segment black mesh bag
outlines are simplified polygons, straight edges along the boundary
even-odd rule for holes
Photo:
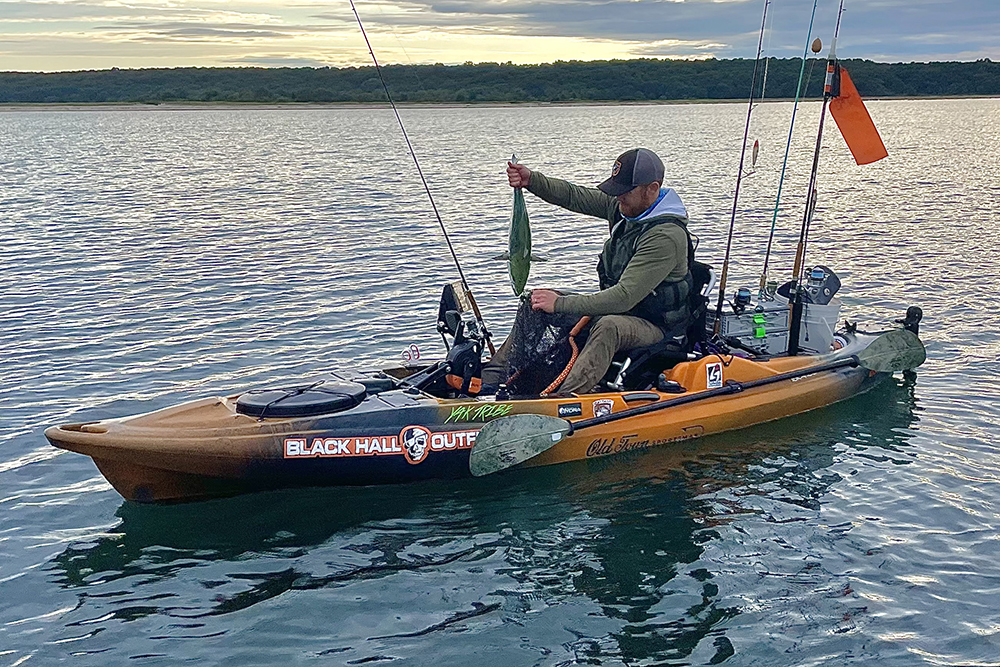
[[[538,395],[550,385],[566,367],[572,356],[572,348],[569,341],[571,331],[581,318],[577,315],[551,314],[533,310],[528,299],[522,299],[510,336],[510,351],[507,357],[506,371],[508,392],[512,395]],[[589,330],[585,328],[574,339],[578,349],[582,348]]]

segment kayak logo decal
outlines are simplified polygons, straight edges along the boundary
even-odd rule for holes
[[[424,460],[429,450],[429,444],[431,436],[431,432],[427,428],[420,426],[408,426],[401,431],[399,439],[404,448],[404,454],[407,461],[411,464],[418,464]]]
[[[395,436],[374,436],[370,437],[346,437],[314,438],[311,442],[305,437],[285,438],[284,443],[283,458],[310,458],[317,457],[326,458],[398,454],[402,453]]]
[[[452,407],[450,414],[444,423],[476,421],[480,421],[484,422],[488,420],[509,415],[513,409],[513,404],[507,403],[486,403],[482,404],[463,405]]]
[[[585,454],[587,458],[592,458],[646,449],[698,437],[705,431],[699,424],[693,427],[683,429],[684,433],[673,437],[654,439],[639,439],[638,434],[629,434],[618,437],[594,439],[588,446]]]
[[[612,414],[614,405],[614,399],[598,399],[593,402],[593,412],[595,418],[603,417]]]
[[[451,431],[434,433],[422,425],[411,425],[402,429],[398,436],[336,437],[318,437],[310,439],[304,436],[285,438],[283,444],[283,459],[359,457],[403,455],[408,463],[416,465],[424,461],[431,452],[471,449],[475,442],[478,430]]]
[[[721,388],[723,385],[723,364],[719,362],[706,364],[706,385],[707,389]]]
[[[558,406],[557,411],[558,416],[563,418],[567,417],[582,416],[582,407],[581,403],[577,402],[578,403],[562,404]]]

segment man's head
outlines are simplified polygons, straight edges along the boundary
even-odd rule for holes
[[[614,164],[611,177],[599,184],[598,189],[618,199],[621,212],[627,217],[633,217],[639,215],[655,203],[664,177],[664,165],[657,155],[648,149],[636,148],[625,152],[618,157]]]

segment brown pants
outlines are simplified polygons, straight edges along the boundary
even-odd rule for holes
[[[663,339],[663,331],[645,319],[624,315],[606,315],[594,319],[588,339],[568,376],[559,388],[560,393],[585,393],[591,391],[608,370],[615,352],[652,345]],[[496,385],[505,369],[509,345],[509,338],[489,362],[484,366],[482,375],[484,385]]]
[[[609,369],[613,357],[617,352],[652,345],[663,339],[663,333],[661,329],[645,319],[626,315],[606,315],[598,318],[592,326],[588,339],[568,376],[559,388],[559,392],[572,393],[589,393]]]

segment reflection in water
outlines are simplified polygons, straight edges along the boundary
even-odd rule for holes
[[[637,456],[506,475],[484,483],[278,493],[175,509],[124,506],[85,457],[58,454],[45,443],[39,425],[131,414],[192,398],[337,369],[385,365],[412,341],[429,357],[442,352],[432,324],[442,279],[455,271],[386,109],[24,110],[6,114],[0,130],[7,151],[3,259],[5,353],[0,359],[0,664],[135,664],[345,664],[378,659],[403,664],[467,665],[470,652],[493,664],[652,663],[729,664],[996,664],[996,541],[1000,470],[995,381],[1000,340],[989,300],[965,298],[970,274],[986,285],[1000,281],[992,256],[999,202],[997,100],[875,101],[869,106],[895,157],[859,169],[833,133],[810,257],[836,269],[844,282],[845,316],[873,327],[897,318],[910,303],[924,307],[929,361],[920,369],[919,407],[897,386],[815,414]],[[704,261],[720,266],[732,199],[718,184],[743,127],[741,109],[724,105],[405,109],[407,124],[431,170],[457,253],[497,336],[508,328],[517,305],[492,258],[506,242],[510,196],[501,172],[515,136],[541,170],[586,184],[602,180],[596,171],[627,142],[662,136],[672,183],[688,204]],[[746,186],[733,285],[757,284],[780,170],[767,169],[768,147],[784,146],[791,102],[756,108],[762,167]],[[533,283],[591,292],[601,230],[577,215],[528,202],[539,249],[558,260],[533,267]],[[814,145],[805,135],[795,140],[788,170],[789,209],[779,219],[772,266],[792,266],[796,231]],[[818,102],[800,108],[818,121]]]
[[[58,585],[77,592],[78,605],[67,625],[92,632],[135,620],[156,619],[148,641],[226,635],[232,623],[213,621],[254,607],[254,618],[272,618],[292,593],[298,605],[322,604],[326,618],[344,618],[365,614],[366,603],[392,578],[397,597],[410,577],[431,590],[439,580],[443,600],[414,599],[407,608],[359,626],[347,625],[304,643],[318,654],[338,653],[346,662],[386,655],[425,655],[454,632],[469,632],[503,654],[552,650],[552,637],[535,637],[539,623],[527,624],[529,617],[547,613],[568,634],[555,643],[579,660],[668,661],[702,658],[716,664],[736,651],[725,629],[744,609],[719,588],[727,574],[704,556],[707,545],[738,551],[733,544],[761,530],[750,523],[761,521],[779,531],[818,512],[821,498],[842,478],[829,469],[845,447],[879,462],[905,463],[915,455],[907,444],[917,418],[912,382],[891,381],[875,389],[865,397],[798,417],[793,433],[781,422],[680,444],[675,448],[500,475],[489,485],[476,480],[379,488],[313,489],[265,493],[179,506],[120,505],[120,525],[94,543],[69,547],[52,561]],[[580,627],[579,615],[561,611],[583,595],[593,603],[594,627]],[[134,652],[147,644],[140,638],[137,645],[94,650]]]

